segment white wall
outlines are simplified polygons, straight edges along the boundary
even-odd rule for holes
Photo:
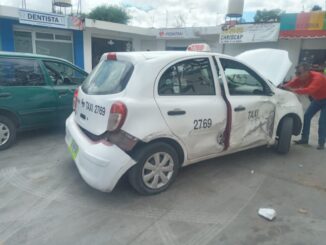
[[[9,18],[18,19],[19,17],[18,8],[7,6],[1,5],[0,8],[0,15],[1,17],[5,17]]]
[[[100,31],[105,33],[107,31],[115,32],[121,34],[125,34],[129,36],[133,35],[155,36],[157,32],[157,29],[147,28],[138,27],[122,24],[104,21],[89,19],[85,19],[85,25],[86,29],[96,29]]]
[[[91,32],[87,31],[84,31],[83,34],[84,53],[84,68],[87,72],[91,72],[92,70],[92,47],[91,36]]]
[[[254,49],[265,48],[272,48],[276,49],[280,47],[279,46],[277,42],[266,42],[262,43],[252,43],[234,44],[225,44],[224,47],[224,53],[228,55],[235,56],[245,51]]]
[[[158,50],[157,48],[158,44],[157,40],[141,40],[141,48],[138,50],[143,51],[154,51]]]
[[[166,40],[166,48],[169,47],[185,47],[185,48],[189,45],[193,43],[198,43],[202,41],[195,39],[196,40],[192,39],[185,39],[183,40]]]
[[[133,51],[137,51],[141,50],[141,39],[137,37],[133,37],[135,38],[132,38],[132,47]]]
[[[289,79],[294,76],[295,70],[295,66],[298,64],[301,47],[301,43],[302,41],[298,39],[290,40],[286,40],[282,39],[280,40],[279,41],[279,48],[285,50],[287,50],[289,54],[289,57],[292,63],[292,66],[288,73],[287,78],[288,79]]]
[[[164,40],[157,40],[157,47],[156,45],[157,49],[155,50],[161,51],[165,50],[166,46],[166,41]]]
[[[309,39],[303,40],[302,47],[302,49],[326,49],[326,40],[325,38],[323,39]]]
[[[217,52],[221,51],[220,50],[220,46],[218,44],[218,39],[213,37],[213,38],[192,39],[172,40],[156,39],[158,40],[143,40],[141,41],[142,45],[142,49],[140,50],[145,50],[149,49],[152,51],[161,51],[166,50],[167,47],[180,47],[184,48],[188,47],[188,45],[195,43],[206,43],[210,46],[212,51]]]
[[[141,51],[162,51],[166,50],[166,40],[156,39],[152,40],[141,40]]]

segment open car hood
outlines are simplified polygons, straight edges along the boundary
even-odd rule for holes
[[[284,50],[272,49],[255,49],[257,50],[252,50],[244,52],[235,57],[242,62],[249,65],[255,69],[263,76],[267,79],[271,81],[276,87],[283,82],[288,72],[291,67],[292,63],[289,58],[288,52]]]

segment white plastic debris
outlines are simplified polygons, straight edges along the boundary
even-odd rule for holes
[[[270,221],[272,221],[276,216],[276,211],[274,209],[270,208],[260,208],[258,212],[259,215]]]
[[[254,174],[256,172],[253,170],[251,170],[251,174]]]
[[[297,211],[302,214],[307,214],[308,213],[307,209],[301,208]]]

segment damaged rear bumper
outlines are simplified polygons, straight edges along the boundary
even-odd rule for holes
[[[94,188],[101,191],[108,192],[112,191],[121,176],[131,167],[136,163],[131,157],[114,144],[109,144],[105,142],[93,142],[82,132],[74,120],[74,114],[71,114],[69,118],[66,121],[66,133],[65,140],[70,150],[73,143],[75,152],[72,155],[80,174],[85,181],[87,183]]]

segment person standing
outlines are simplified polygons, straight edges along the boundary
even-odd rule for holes
[[[318,129],[318,145],[317,149],[321,150],[325,149],[326,129],[326,76],[321,73],[310,71],[310,66],[305,63],[300,63],[296,68],[296,77],[288,83],[283,86],[286,89],[288,89],[296,93],[310,96],[312,99],[310,104],[304,115],[304,120],[301,140],[295,141],[296,144],[308,144],[310,131],[311,120],[316,113],[320,110],[320,115]]]

